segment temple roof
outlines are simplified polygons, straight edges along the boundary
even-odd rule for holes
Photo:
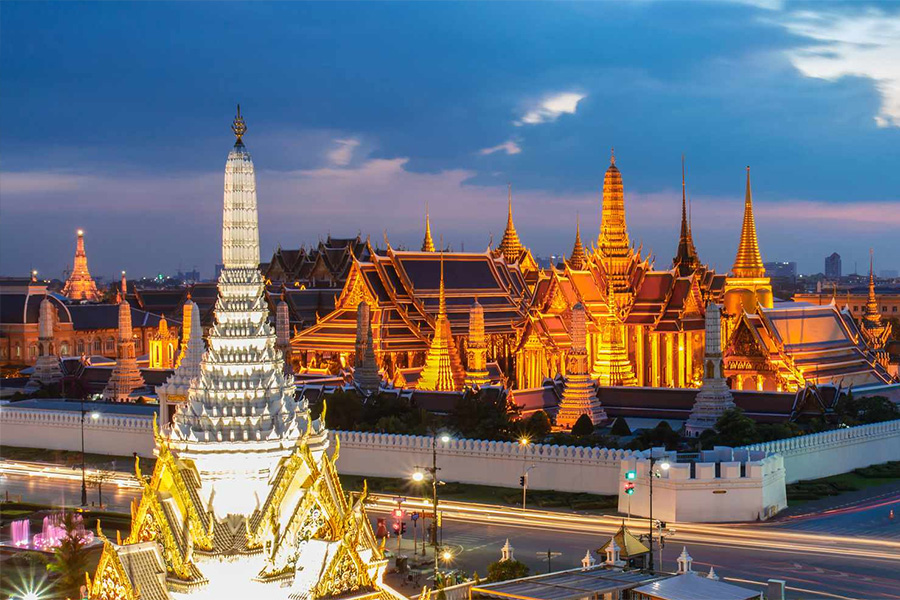
[[[623,524],[614,536],[601,547],[597,552],[603,556],[607,547],[614,540],[620,549],[620,556],[625,559],[649,553],[651,551],[628,530],[623,521]]]
[[[499,252],[504,256],[509,263],[514,263],[518,261],[524,249],[514,225],[512,213],[511,184],[508,188],[508,217],[506,227],[500,244],[498,248]]]

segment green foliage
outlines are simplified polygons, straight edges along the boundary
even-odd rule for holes
[[[551,421],[549,416],[544,410],[539,410],[520,422],[520,430],[521,434],[536,442],[542,441],[551,433],[552,427]]]
[[[644,450],[655,447],[664,447],[668,449],[676,449],[680,441],[681,437],[678,433],[674,431],[666,421],[661,421],[655,428],[641,431],[634,440],[633,440],[625,447],[634,450]]]
[[[326,413],[325,418],[327,427],[332,430],[357,430],[363,423],[363,406],[361,396],[355,392],[338,389],[325,400],[326,406]],[[316,416],[321,413],[322,405],[317,405],[313,411]]]
[[[67,535],[61,540],[61,544],[54,552],[53,561],[47,565],[47,570],[56,573],[58,577],[56,583],[59,593],[65,597],[77,598],[80,591],[80,587],[85,581],[85,574],[87,570],[89,557],[84,538],[77,533],[78,522],[73,512],[67,512],[64,517],[63,525]]]
[[[856,399],[851,392],[840,398],[836,406],[835,410],[843,423],[849,426],[854,426],[900,419],[900,408],[886,397],[874,396]]]
[[[716,443],[720,445],[736,447],[757,443],[759,440],[759,435],[755,421],[744,415],[743,411],[738,408],[726,410],[718,420],[714,428],[716,433]]]
[[[633,435],[625,419],[621,417],[617,417],[612,426],[610,431],[611,435],[623,437]]]
[[[586,414],[582,414],[576,421],[571,430],[572,435],[576,437],[583,437],[591,435],[594,431],[594,425],[590,417]]]
[[[509,560],[505,561],[497,561],[488,565],[488,576],[485,581],[488,582],[496,582],[525,577],[529,575],[530,569],[523,563],[517,560]]]
[[[517,433],[517,422],[520,411],[519,407],[510,402],[507,395],[498,393],[496,389],[487,388],[477,392],[467,391],[459,397],[448,419],[448,427],[462,437],[477,439],[509,441],[515,438]]]

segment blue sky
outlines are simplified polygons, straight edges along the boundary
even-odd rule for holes
[[[746,164],[751,166],[763,260],[796,260],[803,272],[821,271],[826,254],[841,252],[846,271],[866,263],[870,246],[876,250],[876,269],[900,267],[900,3],[680,2],[646,1],[578,4],[439,3],[1,3],[0,15],[0,273],[58,275],[71,260],[75,228],[85,228],[92,271],[107,276],[126,268],[134,276],[197,266],[207,278],[219,257],[222,168],[233,139],[228,128],[238,101],[250,126],[246,141],[257,167],[263,258],[277,246],[296,247],[328,235],[388,235],[395,246],[420,244],[425,202],[429,204],[434,231],[456,249],[481,250],[503,233],[507,180],[513,184],[515,217],[522,239],[539,255],[570,251],[577,213],[587,244],[597,237],[600,207],[598,193],[613,145],[624,179],[631,236],[666,269],[677,244],[681,154],[685,152],[696,242],[702,259],[721,271],[730,268],[737,244]]]

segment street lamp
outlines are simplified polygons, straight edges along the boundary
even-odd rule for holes
[[[523,489],[522,504],[522,509],[525,510],[526,506],[526,501],[528,477],[528,473],[530,470],[527,466],[527,450],[531,442],[528,437],[524,436],[518,440],[523,449],[523,473],[520,479],[520,483]]]
[[[87,504],[86,471],[85,458],[84,426],[86,411],[83,397],[81,401],[80,417],[81,433],[81,464],[82,476],[81,499],[81,506],[86,508]],[[100,416],[98,412],[94,411],[91,414],[92,420],[98,420]]]
[[[438,521],[438,487],[441,483],[437,477],[437,473],[440,469],[436,463],[436,451],[438,439],[443,443],[448,443],[451,439],[449,435],[445,434],[438,435],[432,431],[432,463],[431,467],[426,467],[416,466],[416,471],[411,475],[414,482],[424,482],[426,472],[430,475],[432,484],[433,504],[433,508],[434,512],[432,516],[431,529],[432,544],[434,553],[434,574],[433,574],[435,585],[437,585],[439,572],[439,562],[438,533],[437,525]]]
[[[654,569],[653,550],[653,533],[654,529],[653,510],[653,478],[661,476],[654,469],[657,459],[652,456],[652,449],[650,450],[649,495],[649,525],[650,529],[649,542],[649,548],[650,552],[649,561],[649,569],[652,573]],[[665,457],[660,464],[662,470],[667,471],[671,465]]]

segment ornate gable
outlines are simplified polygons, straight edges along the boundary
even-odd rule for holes
[[[115,548],[108,540],[104,540],[104,546],[93,582],[86,573],[86,578],[89,595],[90,600],[137,600],[140,594],[134,589]]]

